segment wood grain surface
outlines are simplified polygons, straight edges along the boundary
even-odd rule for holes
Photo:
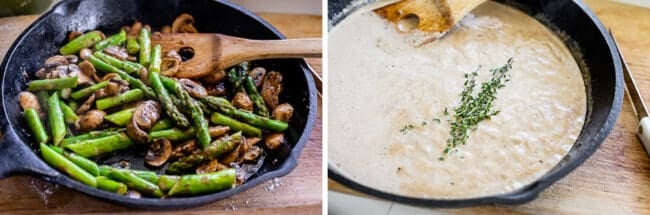
[[[322,129],[320,99],[319,101],[318,118],[311,136],[299,159],[297,168],[287,176],[282,177],[274,184],[267,182],[235,196],[204,206],[181,211],[203,214],[219,214],[223,213],[242,214],[317,214],[322,212],[322,142],[321,133]],[[61,213],[65,214],[88,213],[102,213],[135,212],[130,209],[102,201],[64,187],[53,185],[31,176],[15,176],[0,181],[0,213],[15,214],[28,214]],[[261,17],[267,20],[289,38],[310,37],[321,37],[321,16],[313,16],[262,13]],[[2,58],[13,41],[37,16],[19,16],[0,19],[0,58]],[[321,59],[307,59],[310,64],[320,75],[321,71]],[[134,211],[138,213],[151,213],[144,211]]]
[[[638,124],[638,120],[626,95],[623,107],[615,127],[598,151],[581,166],[546,190],[535,200],[529,203],[515,206],[499,205],[492,205],[461,209],[453,209],[437,210],[441,212],[455,214],[650,214],[650,159],[635,134]],[[650,9],[632,6],[603,0],[585,0],[588,6],[594,11],[605,26],[611,28],[617,38],[623,54],[626,58],[646,102],[650,102]],[[359,194],[329,180],[330,190],[348,193]]]

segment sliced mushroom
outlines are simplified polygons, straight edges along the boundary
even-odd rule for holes
[[[59,55],[55,55],[47,59],[44,64],[44,67],[46,70],[53,69],[60,66],[67,66],[68,64],[68,60],[63,56]]]
[[[86,113],[91,107],[94,103],[95,99],[95,95],[93,94],[91,94],[87,100],[75,111],[78,115]]]
[[[107,97],[119,94],[120,92],[120,84],[113,82],[109,82],[107,86],[103,88],[96,91],[95,94],[96,98],[98,99]]]
[[[128,61],[135,62],[137,61],[137,57],[133,56],[129,56],[125,59]]]
[[[223,96],[227,94],[226,85],[224,82],[219,82],[216,84],[212,85],[207,88],[208,95],[213,96]]]
[[[205,164],[199,166],[196,170],[196,174],[202,174],[214,172],[224,170],[229,168],[230,167],[221,163],[217,160],[211,160],[211,161]]]
[[[145,157],[145,162],[149,165],[156,167],[162,166],[169,158],[172,152],[172,147],[171,142],[167,139],[156,139],[151,145]]]
[[[223,155],[218,159],[221,163],[229,165],[237,161],[240,155],[240,148],[242,144],[240,142],[235,149]]]
[[[162,57],[161,68],[161,75],[171,77],[175,75],[179,70],[180,66],[180,60],[172,57],[164,57],[163,59]]]
[[[200,99],[206,96],[207,96],[207,90],[199,83],[193,81],[189,79],[179,79],[178,82],[192,97]]]
[[[262,67],[255,67],[248,73],[250,77],[252,77],[256,87],[258,88],[262,85],[266,71],[267,70]]]
[[[79,53],[80,58],[84,60],[88,60],[88,57],[91,55],[93,55],[93,51],[91,49],[85,48],[83,49],[81,49]]]
[[[137,21],[135,21],[133,25],[131,27],[128,32],[128,36],[132,37],[136,37],[138,36],[141,29],[143,27],[141,22]]]
[[[188,140],[177,146],[173,149],[171,154],[170,159],[175,160],[189,155],[198,148],[198,144],[195,138],[191,140]]]
[[[64,56],[66,59],[69,65],[70,64],[77,64],[79,59],[80,58],[75,55],[68,55]]]
[[[174,50],[169,50],[171,51],[168,51],[165,57],[173,58],[179,60],[177,61],[182,61],[182,58],[178,52]]]
[[[202,81],[203,81],[210,84],[215,84],[223,80],[226,76],[226,72],[223,70],[218,70],[207,76],[202,79]]]
[[[103,50],[104,53],[113,57],[117,58],[121,60],[125,60],[129,56],[125,48],[123,48],[119,46],[109,46]]]
[[[136,109],[133,115],[134,120],[138,125],[142,129],[147,130],[151,129],[156,122],[160,119],[161,113],[161,107],[158,102],[151,100],[141,102],[141,103],[137,105]]]
[[[93,65],[88,61],[85,60],[78,65],[78,66],[81,72],[87,76],[91,78],[96,82],[99,82],[100,80],[96,74],[96,71]]]
[[[88,85],[92,85],[95,84],[95,81],[90,77],[81,71],[80,67],[74,64],[72,64],[68,65],[68,67],[69,72],[68,75],[71,77],[77,77],[78,86],[79,85],[84,86]]]
[[[157,122],[160,117],[161,111],[160,105],[154,101],[150,100],[148,101],[142,102],[137,105],[131,120],[127,125],[127,134],[137,142],[142,143],[148,142],[148,134],[144,131],[150,129]]]
[[[244,110],[251,111],[253,110],[253,103],[249,96],[246,93],[242,92],[237,92],[233,98],[232,102],[233,106]]]
[[[172,33],[171,27],[168,25],[164,25],[163,27],[162,25],[161,32],[163,34],[168,34]]]
[[[194,26],[193,27],[194,21],[194,20],[192,16],[188,14],[184,13],[178,16],[174,21],[171,28],[172,33],[196,33],[198,32]]]
[[[79,31],[73,31],[69,33],[68,36],[68,41],[71,41],[78,37],[82,35],[83,33]]]
[[[274,109],[278,105],[279,101],[278,97],[282,90],[282,75],[278,72],[272,71],[265,75],[261,91],[260,93],[265,103],[269,108]]]
[[[20,105],[23,109],[24,110],[30,108],[35,110],[40,113],[41,107],[37,97],[32,93],[28,91],[24,91],[19,94],[19,101]]]
[[[116,73],[108,73],[104,75],[100,80],[101,81],[107,81],[111,80],[109,81],[116,80],[121,80],[121,77]]]
[[[42,68],[38,70],[35,74],[35,76],[39,79],[47,79],[47,76],[48,74],[45,68]]]
[[[126,32],[130,32],[131,28],[131,26],[130,26],[127,25],[123,26],[119,29],[125,31]]]
[[[273,119],[285,122],[289,122],[290,118],[291,118],[294,111],[294,109],[291,105],[287,103],[283,103],[283,104],[278,105],[273,111],[272,115]]]
[[[123,159],[119,161],[111,164],[110,166],[116,168],[125,169],[129,169],[130,167],[130,162],[127,160],[125,160]]]
[[[285,141],[283,133],[273,133],[266,135],[264,139],[265,139],[265,146],[269,149],[273,150],[278,149],[281,145],[285,143]]]
[[[262,149],[258,146],[252,146],[249,150],[244,153],[242,157],[244,161],[248,162],[255,161],[259,158],[262,153]]]
[[[64,78],[68,77],[68,65],[61,65],[49,70],[49,73],[47,73],[46,78],[49,79]]]
[[[100,126],[103,122],[106,115],[106,113],[100,110],[90,110],[92,111],[88,111],[86,114],[79,116],[79,117],[75,124],[75,129],[79,131],[87,131],[94,130]]]
[[[230,127],[226,126],[212,126],[208,128],[209,132],[209,135],[212,137],[217,137],[225,134],[230,131]]]
[[[142,68],[139,72],[139,79],[146,85],[150,86],[150,83],[148,77],[148,70],[146,68]]]

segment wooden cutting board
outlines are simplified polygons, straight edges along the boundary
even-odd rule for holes
[[[638,122],[626,94],[621,113],[615,127],[599,150],[588,160],[574,171],[543,192],[538,199],[526,204],[515,206],[494,205],[460,209],[437,210],[441,212],[455,214],[650,214],[650,159],[635,134]],[[605,26],[612,29],[618,40],[621,49],[639,85],[641,93],[645,98],[646,103],[650,101],[650,9],[638,7],[602,0],[585,0],[588,6],[594,11]],[[358,195],[355,191],[351,191],[330,180],[329,185],[331,190],[350,193]]]
[[[322,142],[321,133],[322,129],[320,99],[318,117],[310,138],[299,159],[297,168],[287,176],[279,178],[274,183],[266,182],[247,191],[234,196],[205,206],[189,209],[182,211],[203,214],[316,214],[321,213],[322,207]],[[0,181],[0,213],[17,214],[28,214],[61,213],[66,214],[89,213],[113,213],[130,211],[130,209],[102,201],[63,187],[53,185],[31,176],[16,176]],[[321,16],[315,16],[276,14],[258,14],[263,18],[267,20],[289,38],[310,37],[322,37]],[[0,59],[2,59],[15,38],[32,22],[38,17],[34,16],[21,16],[0,19]],[[309,64],[321,75],[321,59],[308,59]]]

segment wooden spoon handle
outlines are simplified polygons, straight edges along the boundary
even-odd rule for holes
[[[279,40],[253,40],[226,36],[222,36],[220,39],[221,52],[217,63],[219,68],[227,68],[241,62],[246,61],[268,59],[289,58],[322,57],[322,40],[319,38],[295,39]]]

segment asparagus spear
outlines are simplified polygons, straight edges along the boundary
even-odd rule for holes
[[[48,104],[49,96],[48,92],[46,91],[40,91],[36,93],[36,95],[40,105],[41,105],[42,111],[47,111],[49,108]]]
[[[169,175],[161,175],[159,179],[158,184],[159,188],[164,192],[166,192],[170,190],[179,180],[180,178],[179,176]]]
[[[99,176],[99,169],[97,164],[93,161],[81,156],[71,153],[68,152],[59,147],[54,146],[50,146],[51,149],[56,152],[62,155],[71,161],[78,166],[82,168],[94,176]]]
[[[257,113],[256,114],[264,117],[268,117],[269,113],[263,99],[257,90],[257,89],[253,80],[252,77],[251,77],[247,75],[244,81],[244,86],[251,100],[253,101],[254,105],[254,113]]]
[[[104,119],[118,126],[123,127],[128,123],[132,116],[135,111],[136,108],[130,108],[128,109],[122,110],[109,115],[105,115]]]
[[[208,129],[208,122],[205,118],[202,110],[198,104],[180,84],[174,80],[170,78],[166,78],[161,77],[162,83],[171,91],[178,96],[185,105],[184,106],[189,108],[194,125],[194,130],[195,128],[197,138],[200,144],[203,148],[207,147],[211,141]]]
[[[229,136],[224,137],[213,142],[206,148],[198,152],[186,157],[184,157],[173,163],[169,167],[166,171],[173,174],[176,173],[181,173],[189,170],[206,161],[218,158],[218,157],[235,149],[236,147],[242,140],[241,132],[237,132]]]
[[[40,146],[41,154],[44,160],[49,164],[55,168],[67,174],[71,177],[87,185],[92,187],[96,187],[96,181],[95,177],[63,156],[64,155],[59,154],[52,149],[46,145],[41,143]]]
[[[54,92],[50,97],[48,101],[48,105],[49,107],[48,112],[49,124],[51,129],[53,140],[54,145],[58,146],[65,137],[66,133],[66,128],[63,114],[61,109],[59,97],[57,92]]]
[[[61,145],[65,147],[67,145],[77,143],[86,140],[92,139],[109,136],[115,134],[117,134],[121,132],[124,132],[126,130],[123,128],[116,130],[92,131],[85,134],[66,138],[62,141]]]
[[[95,52],[93,55],[103,61],[113,66],[130,74],[138,74],[140,70],[144,68],[143,66],[139,64],[121,60],[101,52]]]
[[[167,118],[165,118],[158,120],[151,129],[150,131],[158,131],[170,128],[172,128],[174,123],[171,119]]]
[[[65,123],[69,125],[73,124],[77,121],[78,117],[74,110],[62,101],[59,102],[60,106],[60,107],[63,113]]]
[[[64,146],[65,148],[74,152],[82,156],[90,158],[95,157],[102,154],[116,151],[128,148],[134,145],[133,141],[124,133],[119,133],[108,136],[93,139],[85,140],[75,143],[69,144]]]
[[[144,96],[142,90],[138,89],[133,89],[118,95],[101,99],[97,100],[96,103],[97,109],[102,110],[103,110],[118,106],[139,100],[143,98]]]
[[[91,31],[80,36],[69,42],[58,50],[63,55],[70,55],[75,54],[80,50],[91,46],[102,39],[103,38],[103,34],[101,32],[97,31]]]
[[[40,91],[59,90],[69,88],[76,88],[77,86],[77,77],[70,77],[66,78],[48,79],[30,81],[28,84],[28,90],[33,92]]]
[[[220,97],[207,96],[203,98],[203,102],[208,106],[218,111],[227,116],[230,116],[238,119],[245,123],[250,124],[257,127],[267,129],[278,132],[282,132],[288,128],[288,124],[284,122],[263,117],[254,114],[250,112],[237,109],[225,99]]]
[[[123,79],[127,81],[130,85],[143,91],[146,97],[151,98],[155,98],[155,94],[152,89],[146,86],[142,81],[131,76],[125,72],[99,59],[93,55],[89,55],[87,59],[94,67],[100,70],[111,73],[115,73],[119,75]]]
[[[49,138],[47,133],[40,119],[39,113],[35,109],[29,108],[25,110],[24,111],[24,116],[31,131],[33,136],[34,136],[38,143],[44,144],[48,142]]]
[[[101,51],[106,48],[110,46],[121,46],[126,40],[126,32],[122,29],[120,32],[98,42],[94,45],[94,49],[97,51]]]
[[[245,123],[240,122],[236,120],[219,113],[216,112],[212,114],[211,118],[211,122],[218,125],[224,125],[229,127],[233,130],[238,131],[242,131],[245,135],[249,136],[260,137],[261,135],[261,130]]]
[[[150,34],[149,30],[146,29],[148,28],[142,28],[138,37],[139,44],[140,48],[139,53],[139,63],[144,66],[149,66],[149,65],[151,61],[151,47]]]
[[[188,119],[184,116],[172,102],[170,96],[168,92],[164,87],[161,80],[160,76],[161,50],[160,45],[156,45],[153,50],[153,55],[150,67],[149,68],[149,79],[150,83],[156,94],[158,99],[165,110],[168,116],[175,121],[177,126],[182,127],[188,127],[189,123]]]
[[[239,90],[243,83],[245,78],[249,75],[247,74],[248,68],[248,62],[244,62],[240,64],[231,68],[227,73],[227,75],[228,79],[234,88],[236,93]]]
[[[85,98],[89,96],[93,93],[98,90],[106,87],[109,83],[109,81],[104,81],[91,86],[90,86],[80,90],[76,91],[71,94],[71,98],[77,100]]]
[[[129,38],[128,40],[127,38],[126,48],[127,52],[129,55],[133,55],[138,54],[140,50],[140,46],[137,40],[138,39],[133,38]]]
[[[155,172],[151,171],[141,170],[121,169],[104,165],[103,165],[99,167],[99,172],[101,176],[107,176],[109,172],[113,169],[117,169],[121,171],[127,171],[131,173],[132,173],[138,177],[148,181],[152,183],[157,184],[159,179],[159,177]]]
[[[161,138],[167,139],[173,142],[175,142],[190,139],[196,136],[194,128],[190,128],[185,130],[181,130],[177,128],[161,130],[149,132],[149,136],[152,141],[153,140]],[[217,137],[222,135],[226,133],[230,130],[229,127],[223,126],[213,126],[208,128],[209,134],[212,137]]]
[[[108,177],[115,180],[125,183],[128,188],[133,189],[145,194],[156,197],[162,197],[163,193],[157,185],[152,183],[137,176],[133,173],[128,171],[124,171],[116,168],[112,168],[108,173]]]
[[[171,188],[168,195],[170,196],[189,195],[195,195],[214,192],[231,188],[235,186],[236,173],[235,169],[228,169],[217,172],[205,174],[198,174],[186,175],[182,176],[178,182]]]
[[[112,180],[104,176],[99,176],[97,177],[96,178],[97,184],[97,188],[107,191],[123,195],[127,192],[127,186],[123,183]]]

